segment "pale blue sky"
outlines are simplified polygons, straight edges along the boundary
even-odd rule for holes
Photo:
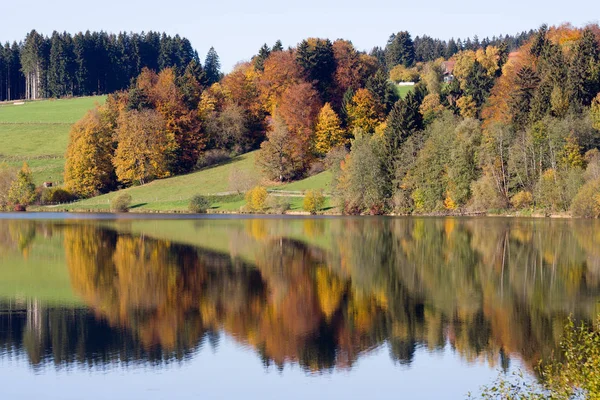
[[[567,22],[579,26],[600,20],[600,0],[554,0],[453,1],[429,0],[425,1],[353,0],[338,1],[312,0],[258,0],[250,1],[228,0],[201,1],[187,0],[169,1],[143,0],[103,0],[95,2],[83,2],[79,0],[30,0],[25,3],[17,1],[9,1],[2,5],[2,21],[0,25],[0,41],[22,40],[27,32],[34,28],[47,35],[54,30],[73,32],[89,30],[104,30],[109,32],[155,30],[188,37],[203,59],[210,46],[214,46],[219,54],[225,71],[229,71],[236,62],[249,59],[263,43],[273,44],[279,38],[285,46],[294,45],[304,38],[313,36],[350,39],[360,50],[368,50],[377,45],[384,45],[390,33],[408,29],[413,36],[426,34],[444,39],[477,35],[484,37],[536,28],[543,23],[551,25]]]

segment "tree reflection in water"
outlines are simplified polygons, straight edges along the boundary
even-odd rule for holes
[[[483,361],[506,369],[515,355],[531,367],[557,349],[568,314],[590,321],[598,310],[600,275],[600,227],[597,222],[512,219],[403,218],[268,219],[175,221],[67,222],[0,221],[0,251],[26,258],[51,238],[60,237],[73,290],[82,300],[86,307],[55,305],[35,300],[5,301],[0,308],[0,353],[25,351],[32,365],[77,363],[90,366],[137,362],[159,364],[192,356],[203,344],[217,346],[220,333],[256,350],[265,365],[294,363],[311,372],[351,368],[361,355],[388,342],[391,359],[409,366],[419,345],[436,352],[449,345],[468,362]]]

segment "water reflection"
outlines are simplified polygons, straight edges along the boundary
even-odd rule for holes
[[[351,368],[362,355],[388,342],[392,360],[410,367],[419,346],[440,352],[448,343],[466,362],[484,361],[495,367],[508,368],[511,357],[518,357],[531,367],[557,349],[566,318],[572,312],[577,318],[591,320],[600,308],[600,224],[591,221],[498,219],[376,218],[368,219],[241,219],[166,221],[0,221],[0,280],[11,277],[16,267],[35,271],[24,279],[38,280],[35,272],[51,255],[59,267],[68,270],[70,289],[83,304],[73,305],[59,299],[41,299],[31,293],[0,293],[5,300],[0,304],[0,354],[25,352],[31,365],[57,364],[105,365],[136,362],[157,365],[190,357],[203,345],[217,346],[222,333],[255,350],[265,364],[281,368],[291,362],[312,373]]]

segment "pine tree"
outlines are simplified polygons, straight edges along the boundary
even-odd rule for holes
[[[283,51],[284,48],[283,47],[281,40],[277,40],[273,47],[271,51],[274,52]]]
[[[370,90],[378,102],[384,106],[386,113],[389,113],[394,104],[398,101],[399,97],[392,83],[388,79],[387,75],[383,69],[380,69],[373,75],[368,78],[366,84],[366,88]]]
[[[391,35],[385,50],[386,54],[386,64],[388,71],[396,65],[401,64],[407,67],[411,67],[414,63],[415,59],[415,51],[414,44],[409,33],[405,31]]]
[[[260,49],[258,53],[254,58],[253,60],[254,66],[257,70],[262,71],[264,71],[264,62],[269,56],[271,52],[269,48],[266,43],[260,48]]]
[[[219,57],[213,46],[208,51],[205,61],[204,66],[206,77],[206,85],[209,86],[221,80],[222,75],[220,71],[221,67]]]

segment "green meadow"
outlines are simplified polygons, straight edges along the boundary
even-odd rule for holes
[[[48,181],[58,184],[62,184],[65,161],[64,156],[67,147],[70,127],[85,114],[87,110],[92,109],[96,104],[105,102],[105,96],[97,96],[68,99],[62,99],[27,102],[18,106],[11,102],[0,104],[0,162],[7,162],[10,166],[20,167],[24,161],[28,163],[32,170],[36,185]]]

